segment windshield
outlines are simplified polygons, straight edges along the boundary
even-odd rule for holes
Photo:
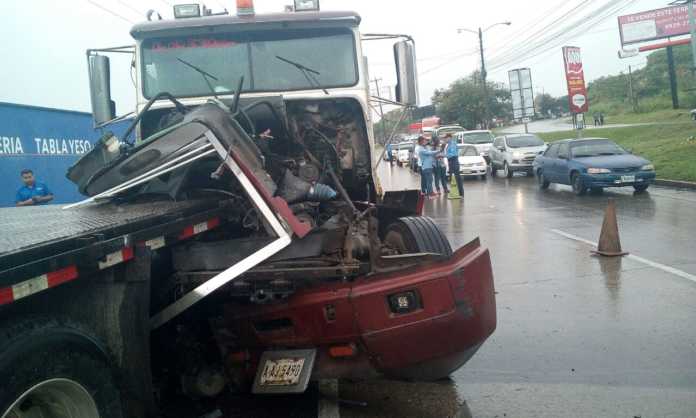
[[[233,93],[240,77],[244,76],[243,91],[262,91],[266,92],[353,86],[358,82],[356,57],[353,33],[347,29],[323,29],[315,30],[232,33],[211,35],[195,35],[150,39],[143,42],[142,50],[143,68],[143,94],[147,99],[161,92],[168,92],[178,97],[206,96],[211,94],[211,88],[199,72],[186,65],[182,61],[190,63],[209,74],[208,81],[217,94]],[[297,64],[311,71],[308,78],[307,70],[300,69]]]
[[[622,155],[627,153],[625,150],[614,143],[610,141],[584,141],[584,142],[571,146],[571,154],[573,158],[590,157],[608,155]]]
[[[513,148],[531,147],[540,146],[544,145],[544,142],[538,137],[534,135],[522,135],[520,136],[509,137],[506,139],[508,147]]]
[[[492,143],[494,139],[492,133],[488,132],[474,132],[470,133],[466,133],[462,135],[462,142],[469,144],[483,144]]]
[[[463,147],[460,147],[458,151],[459,156],[462,157],[467,156],[471,156],[475,157],[480,155],[479,154],[475,147],[467,146]]]

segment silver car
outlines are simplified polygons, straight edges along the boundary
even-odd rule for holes
[[[537,136],[533,134],[511,134],[495,138],[493,145],[490,151],[490,163],[492,176],[494,176],[499,169],[503,170],[504,174],[507,178],[512,178],[515,172],[526,172],[533,175],[533,163],[538,154],[542,154],[546,149],[546,144]]]

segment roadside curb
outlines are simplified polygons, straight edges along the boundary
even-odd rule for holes
[[[664,186],[678,188],[683,188],[687,189],[696,190],[696,183],[692,182],[672,180],[662,179],[656,179],[654,184],[660,186]]]

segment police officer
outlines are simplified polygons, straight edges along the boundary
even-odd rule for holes
[[[21,178],[24,185],[16,192],[16,206],[22,206],[43,205],[54,199],[53,194],[45,184],[40,182],[36,182],[32,170],[28,169],[21,170]]]

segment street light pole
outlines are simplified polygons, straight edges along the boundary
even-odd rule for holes
[[[468,32],[478,34],[481,63],[481,76],[482,88],[484,99],[484,106],[483,125],[482,127],[487,129],[489,124],[490,106],[487,84],[487,73],[485,63],[483,40],[483,33],[496,26],[501,25],[510,25],[513,23],[509,22],[502,22],[496,23],[484,29],[483,30],[480,26],[477,31],[464,28],[459,28],[457,33]]]

